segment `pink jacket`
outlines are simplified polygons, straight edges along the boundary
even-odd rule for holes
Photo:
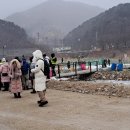
[[[7,62],[3,63],[0,67],[1,79],[1,81],[2,83],[6,82],[10,82],[9,71],[9,64]],[[5,77],[4,75],[5,73]]]
[[[10,70],[9,75],[11,79],[10,90],[13,94],[14,93],[21,92],[22,90],[22,86],[21,77],[22,73],[21,70],[21,66],[18,60],[14,59],[10,62]],[[14,63],[12,62],[16,62],[17,66],[15,69],[15,73],[13,70],[14,69],[12,64]]]

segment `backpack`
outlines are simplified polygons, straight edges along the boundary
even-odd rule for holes
[[[46,77],[49,73],[50,75],[50,65],[46,59],[43,60],[42,58],[41,60],[45,61],[44,62],[44,72],[41,68],[41,70],[44,74]]]

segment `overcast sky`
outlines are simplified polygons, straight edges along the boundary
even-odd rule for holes
[[[47,0],[0,0],[0,17],[1,19],[7,17],[7,16],[16,12],[18,12],[26,10],[43,2]],[[108,9],[109,8],[116,5],[120,3],[124,3],[129,2],[130,4],[130,0],[70,0],[73,1],[77,1],[84,2],[88,4],[97,6]]]

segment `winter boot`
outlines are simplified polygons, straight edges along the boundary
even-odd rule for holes
[[[40,102],[39,107],[43,107],[44,105],[48,104],[48,101],[43,101],[45,102],[41,101],[41,104]]]
[[[40,100],[36,102],[38,103],[39,104],[43,101]]]
[[[33,94],[37,93],[36,92],[34,88],[30,93]]]
[[[18,98],[17,94],[15,92],[14,94],[14,98]]]
[[[21,98],[20,92],[18,92],[18,98]]]

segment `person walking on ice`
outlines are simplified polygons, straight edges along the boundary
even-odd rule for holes
[[[31,72],[35,74],[35,89],[37,92],[39,96],[40,100],[39,102],[38,100],[39,107],[42,107],[48,103],[48,101],[47,101],[45,96],[46,90],[46,77],[43,72],[44,72],[44,64],[42,52],[39,50],[35,50],[37,51],[33,52],[33,60],[35,63],[35,68],[30,70],[32,71]]]

